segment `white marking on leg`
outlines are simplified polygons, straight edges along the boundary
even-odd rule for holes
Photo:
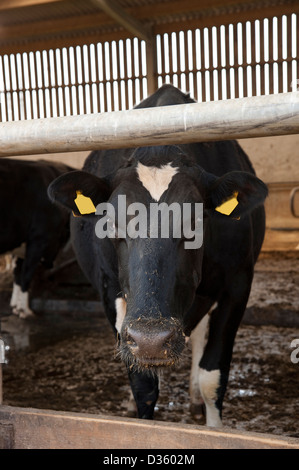
[[[217,390],[220,384],[220,370],[216,370],[208,371],[199,367],[199,385],[201,396],[202,396],[206,406],[206,425],[214,427],[222,427],[222,422],[220,417],[220,413],[218,409],[215,404],[217,397]]]
[[[18,301],[16,308],[19,314],[20,318],[26,319],[24,318],[26,318],[34,315],[33,311],[30,309],[29,304],[29,295],[28,291],[24,292],[20,290],[19,294]]]
[[[16,307],[18,302],[19,294],[21,290],[21,288],[18,284],[14,283],[13,284],[13,289],[11,298],[10,303],[10,307]]]
[[[126,313],[126,309],[127,305],[126,301],[122,298],[120,297],[115,300],[116,311],[117,313],[115,325],[116,330],[120,333],[122,326]]]
[[[159,201],[162,195],[167,189],[174,175],[178,172],[178,168],[172,167],[170,163],[159,168],[152,166],[147,166],[143,165],[139,162],[137,166],[137,172],[139,179],[143,185],[149,192],[154,200]]]
[[[137,407],[136,402],[133,395],[132,390],[130,390],[129,398],[127,403],[126,404],[127,411],[128,415],[132,416],[136,416],[137,414]]]
[[[210,315],[206,314],[191,333],[190,338],[192,350],[192,363],[190,377],[190,386],[189,391],[190,395],[191,405],[195,407],[203,404],[199,388],[199,363],[201,359],[206,341],[205,342],[207,328],[209,320],[209,316]]]

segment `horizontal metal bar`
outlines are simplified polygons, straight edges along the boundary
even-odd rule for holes
[[[289,93],[212,102],[186,104],[115,112],[12,122],[0,123],[0,156],[15,156],[37,154],[58,153],[102,149],[123,148],[224,140],[268,136],[294,134],[299,133],[299,91]]]

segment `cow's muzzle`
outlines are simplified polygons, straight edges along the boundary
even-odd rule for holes
[[[185,344],[184,334],[181,328],[177,321],[147,320],[140,321],[132,321],[126,324],[122,330],[120,350],[122,358],[130,365],[135,365],[140,368],[162,367],[174,365],[178,360]]]

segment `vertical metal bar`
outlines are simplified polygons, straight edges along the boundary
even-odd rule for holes
[[[125,88],[125,101],[126,109],[129,109],[129,75],[128,66],[129,68],[128,59],[128,40],[124,40],[124,68]]]
[[[115,53],[116,69],[116,79],[118,86],[117,85],[118,91],[118,102],[119,110],[123,109],[122,108],[122,104],[121,87],[121,80],[120,61],[120,56],[119,43],[120,42],[116,41]]]
[[[97,108],[99,113],[101,109],[100,85],[100,77],[99,68],[102,63],[101,61],[100,63],[99,52],[99,47],[101,47],[101,45],[100,43],[96,43],[95,46],[95,63],[96,75],[96,79],[97,99]]]
[[[6,80],[6,87],[9,88],[10,97],[10,101],[11,117],[12,121],[16,120],[15,119],[14,109],[13,102],[13,95],[12,82],[11,65],[10,61],[10,57],[11,56],[7,55],[7,68],[6,73],[8,73],[9,79],[9,86]]]
[[[287,29],[287,81],[287,91],[292,91],[292,17],[291,15],[287,15],[286,27]]]
[[[265,39],[264,24],[264,20],[260,20],[260,70],[261,90],[261,95],[265,95],[265,58],[264,43]]]
[[[71,114],[71,80],[69,63],[68,58],[68,51],[67,47],[63,47],[61,50],[62,70],[62,80],[64,92],[63,92],[65,103],[65,115],[70,114]],[[68,108],[67,110],[67,102],[69,103]]]
[[[39,92],[38,94],[39,88],[38,80],[37,65],[37,58],[36,56],[37,52],[33,52],[33,65],[35,82],[36,94],[36,103],[37,117],[40,118],[41,118],[41,112],[39,98]]]
[[[196,45],[196,31],[194,30],[193,29],[191,33],[192,35],[192,43],[193,63],[193,77],[194,95],[194,99],[197,100],[198,100],[198,93],[197,74],[197,63],[196,58],[197,54]]]
[[[222,66],[221,61],[221,42],[220,29],[219,25],[216,29],[216,34],[217,54],[217,67],[218,87],[218,100],[222,100],[223,99],[222,86],[222,81],[221,70]]]
[[[169,56],[169,69],[170,81],[173,85],[174,74],[173,65],[173,49],[172,38],[171,34],[172,33],[168,34]]]
[[[70,54],[70,48],[68,47],[66,47],[66,56],[67,66],[69,81],[69,96],[70,110],[70,114],[71,116],[74,115],[73,103],[72,96],[72,78],[71,73]]]
[[[235,94],[235,98],[239,98],[239,85],[238,66],[238,37],[237,24],[233,24],[233,48],[234,66],[233,64],[234,72],[234,82]]]
[[[22,94],[22,75],[23,74],[19,73],[19,67],[21,63],[21,54],[19,53],[15,55],[16,71],[16,81],[18,100],[19,114],[19,118],[21,121],[22,117],[22,98],[21,100]],[[17,59],[20,58],[20,60]]]
[[[15,90],[13,88],[13,69],[12,65],[13,57],[15,60],[15,55],[11,54],[10,53],[9,62],[9,71],[10,77],[11,95],[11,101],[12,111],[13,121],[17,120],[16,119],[16,116],[14,99],[14,92]],[[15,75],[14,78],[16,78]]]
[[[247,59],[247,49],[248,45],[247,43],[246,26],[246,22],[242,23],[242,58],[243,78],[243,96],[246,97],[248,96],[248,92],[247,67],[248,66]]]
[[[56,48],[55,53],[55,60],[56,82],[56,86],[57,106],[59,114],[59,116],[65,116],[65,106],[63,93],[61,93],[63,89],[63,82],[62,80],[60,67],[61,63],[61,50]]]
[[[226,57],[225,61],[226,77],[226,84],[227,92],[226,90],[227,98],[229,100],[232,96],[231,91],[231,87],[230,68],[230,56],[229,37],[229,25],[225,26],[225,57]]]
[[[164,84],[165,82],[165,72],[166,74],[165,67],[165,54],[164,39],[164,35],[162,32],[161,37],[161,42],[160,40],[161,48],[161,74],[163,82]]]
[[[50,103],[50,107],[51,117],[54,117],[54,107],[53,92],[53,88],[51,74],[51,65],[50,54],[50,50],[47,50],[47,55],[48,73],[49,92]]]
[[[23,92],[24,102],[24,116],[25,120],[28,120],[28,112],[26,100],[26,91],[25,74],[25,70],[24,57],[24,53],[21,53],[21,57],[20,59],[21,63],[22,79],[24,94]]]
[[[90,77],[89,76],[89,71],[88,64],[86,64],[86,61],[88,61],[88,57],[86,60],[86,56],[85,52],[89,46],[85,45],[84,45],[81,50],[81,54],[82,74],[82,79],[83,93],[85,105],[84,114],[88,114],[88,102],[89,100],[89,105],[91,104],[89,99],[88,101],[88,92],[90,91],[89,84]]]
[[[48,79],[48,89],[49,93],[48,93],[50,104],[50,117],[53,117],[53,102],[52,98],[51,81],[50,65],[49,50],[47,50],[45,55],[47,63]],[[45,67],[45,71],[46,73],[46,69]]]
[[[212,27],[208,27],[208,38],[209,58],[209,68],[210,92],[210,100],[214,102],[215,97],[214,90],[214,77],[213,72],[214,68],[213,59],[213,42]]]
[[[142,63],[142,40],[140,39],[138,39],[138,54],[139,72],[139,79],[140,87],[139,85],[140,91],[140,99],[142,100],[144,99],[143,90],[143,84]],[[120,87],[120,81],[119,83],[119,89]],[[119,73],[118,76],[119,78]]]
[[[90,103],[91,113],[95,113],[96,112],[96,108],[93,97],[93,90],[92,71],[92,61],[91,46],[89,43],[87,46],[87,52],[88,64],[89,74],[90,92]]]
[[[5,120],[8,121],[9,119],[9,114],[8,97],[8,92],[9,94],[7,80],[5,69],[5,56],[3,57],[2,55],[2,67],[3,73],[4,91],[5,110]]]
[[[205,56],[204,37],[204,31],[205,30],[201,29],[199,31],[200,36],[201,54],[201,68],[202,88],[202,100],[203,102],[206,101],[206,92],[205,73]]]
[[[269,94],[273,94],[274,90],[273,81],[273,18],[269,18]]]
[[[256,58],[256,46],[255,48],[256,34],[255,21],[251,21],[251,47],[252,67],[252,95],[256,97],[257,92],[256,85],[256,63],[257,65]]]
[[[180,39],[178,31],[176,34],[177,56],[177,67],[178,83],[178,87],[181,88],[182,86],[182,66],[181,62],[180,43]]]
[[[79,51],[81,67],[82,84],[81,82],[82,90],[83,108],[83,114],[87,114],[87,102],[86,97],[85,80],[84,60],[84,58],[83,50],[82,46],[78,46],[77,52],[78,51]]]
[[[46,92],[45,77],[45,73],[43,61],[43,51],[40,51],[40,67],[41,85],[42,95],[44,111],[44,117],[47,117],[47,115],[46,108],[47,110],[46,103]]]
[[[135,50],[134,39],[131,39],[131,58],[132,76],[132,89],[133,105],[135,105],[136,101],[136,83],[135,64]]]
[[[58,66],[57,62],[57,57],[59,53],[59,49],[55,49],[57,50],[53,50],[53,64],[55,77],[55,81],[56,99],[57,115],[60,116],[61,114],[61,108],[59,94]],[[62,109],[62,114],[63,116],[64,112]]]
[[[278,65],[278,92],[281,93],[283,92],[283,74],[282,55],[283,57],[282,50],[282,25],[283,21],[282,20],[282,16],[278,16],[280,17],[277,17],[278,27],[278,36],[277,38],[278,42],[277,47],[278,45],[278,55],[277,59]]]
[[[101,111],[101,92],[100,92],[102,85],[101,80],[101,76],[103,80],[103,46],[101,43],[97,43],[95,53],[96,51],[96,74],[97,90],[98,110],[100,113]],[[101,54],[99,50],[99,49],[101,49]],[[101,70],[101,75],[100,73],[100,68]]]
[[[35,77],[35,70],[32,71],[32,66],[34,70],[34,59],[33,62],[33,66],[32,63],[31,58],[31,54],[35,55],[32,51],[31,53],[27,54],[28,60],[28,71],[30,87],[30,96],[31,112],[31,116],[33,120],[35,112],[36,110],[38,116],[38,112],[36,100],[34,100],[34,96],[33,92],[35,91],[36,93],[36,83],[35,86],[35,90],[33,85],[33,81]]]
[[[113,67],[112,48],[112,42],[110,41],[108,42],[109,60],[110,78],[110,100],[111,110],[114,111],[114,96],[113,77]]]
[[[75,70],[76,82],[76,90],[77,108],[77,114],[80,114],[80,96],[79,92],[80,88],[79,77],[79,72],[78,53],[78,47],[80,46],[76,46],[74,49]]]
[[[188,46],[188,42],[187,31],[184,31],[183,38],[184,36],[184,47],[185,63],[185,67],[186,85],[186,91],[189,92],[190,90],[189,70],[189,62],[188,51],[189,47]]]
[[[105,67],[105,71],[106,91],[106,95],[107,95],[105,99],[106,106],[106,110],[110,110],[109,109],[113,110],[112,93],[113,93],[112,86],[112,77],[111,72],[112,74],[111,65],[110,43],[110,42],[107,41],[104,45],[104,49],[103,49],[105,60],[104,59]]]

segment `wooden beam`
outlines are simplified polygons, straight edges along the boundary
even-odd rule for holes
[[[6,429],[9,430],[9,425],[13,425],[13,435],[10,444],[10,448],[21,449],[299,449],[299,439],[233,430],[227,428],[215,429],[200,426],[135,419],[97,415],[11,407],[3,405],[0,409],[0,425],[6,424]]]
[[[106,13],[98,11],[98,13],[71,17],[64,17],[58,18],[54,21],[50,20],[13,25],[1,25],[0,32],[0,42],[1,54],[48,49],[58,47],[63,47],[122,39],[133,36],[133,33],[127,30],[114,30],[115,20]],[[175,0],[172,4],[171,15],[175,12],[182,13],[183,10],[191,13],[185,21],[174,22],[172,21],[159,23],[153,26],[153,35],[183,30],[215,26],[223,24],[236,23],[240,21],[248,21],[285,14],[299,13],[299,2],[289,2],[284,5],[261,6],[253,9],[227,12],[217,12],[213,15],[204,16],[192,19],[192,11],[199,10],[198,0],[187,0],[183,2]],[[146,23],[149,18],[158,18],[166,15],[171,16],[167,4],[163,2],[155,5],[154,16],[152,5],[146,5],[126,9],[127,14],[134,18],[139,24]]]
[[[22,8],[30,6],[38,6],[43,4],[56,3],[64,1],[62,0],[0,0],[0,10],[6,10]]]
[[[156,42],[155,44],[153,40],[152,42],[147,42],[146,47],[146,54],[147,76],[147,89],[148,95],[149,95],[155,92],[155,91],[158,87],[157,72],[157,51]]]
[[[179,105],[74,116],[31,120],[1,123],[0,128],[0,156],[11,156],[68,152],[90,150],[136,147],[211,141],[294,134],[299,133],[299,91],[274,95],[249,97],[241,99]]]
[[[120,6],[116,0],[93,0],[95,4],[97,4],[101,7],[103,11],[109,15],[127,30],[139,38],[149,42],[152,40],[152,35],[149,28],[129,14]]]

